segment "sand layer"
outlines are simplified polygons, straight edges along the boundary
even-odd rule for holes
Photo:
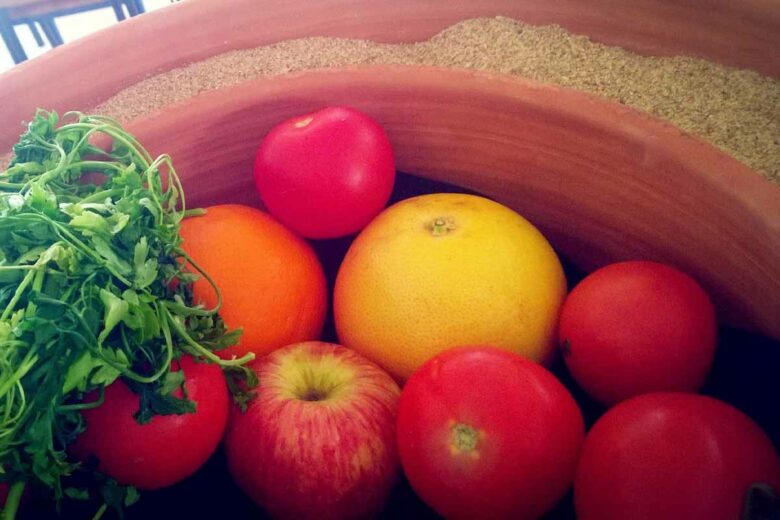
[[[113,116],[124,122],[156,111],[163,107],[206,91],[240,83],[254,78],[310,69],[357,64],[412,64],[474,69],[511,74],[592,93],[642,110],[706,140],[754,169],[776,184],[780,184],[780,82],[751,71],[737,69],[690,57],[653,57],[641,56],[617,47],[595,43],[582,36],[573,35],[558,26],[530,26],[511,19],[499,17],[468,20],[452,26],[425,42],[409,44],[383,44],[367,41],[330,38],[305,38],[252,49],[233,51],[151,77],[121,92],[90,111]]]

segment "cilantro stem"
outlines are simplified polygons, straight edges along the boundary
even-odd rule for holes
[[[205,209],[201,208],[197,208],[188,210],[182,212],[183,219],[184,218],[195,216],[202,216],[206,214],[207,213]]]
[[[151,383],[156,381],[169,371],[171,362],[173,359],[173,343],[166,341],[165,348],[165,356],[164,360],[156,371],[150,376],[143,376],[129,370],[122,370],[122,374],[123,376],[140,383]]]
[[[2,511],[2,520],[14,520],[19,507],[22,495],[24,491],[25,485],[25,481],[17,481],[11,485],[7,496],[5,505]]]
[[[4,394],[6,402],[6,408],[2,420],[2,426],[4,427],[15,424],[23,414],[26,403],[26,397],[21,382],[17,380],[13,386]],[[14,391],[14,387],[19,393],[19,401],[15,415],[12,416],[16,395]],[[13,434],[13,428],[8,428],[4,430],[0,430],[0,438]]]
[[[108,503],[103,503],[92,518],[92,520],[99,520],[102,518],[106,511],[108,507]]]
[[[110,189],[97,192],[89,196],[82,198],[79,203],[82,204],[102,201],[113,196],[121,194],[121,190],[117,189]]]
[[[176,332],[193,351],[192,353],[203,357],[224,367],[235,366],[239,366],[252,361],[255,357],[253,353],[248,353],[240,358],[228,360],[224,360],[192,339],[180,322],[174,318],[166,308],[164,311],[167,322],[171,324]]]
[[[90,402],[85,402],[66,405],[61,405],[59,408],[60,411],[77,411],[95,408],[103,404],[105,397],[105,391],[103,387],[99,387],[99,396],[97,400]]]
[[[123,168],[122,166],[113,162],[108,161],[92,160],[84,160],[75,162],[69,165],[69,168],[73,169],[78,168],[90,170],[112,170],[119,173]]]
[[[15,372],[7,377],[0,386],[0,396],[5,395],[16,382],[22,379],[35,365],[39,358],[33,352],[29,352]]]
[[[152,160],[150,155],[140,147],[139,143],[125,132],[120,130],[118,132],[118,124],[103,124],[97,125],[89,123],[74,123],[61,126],[58,131],[67,131],[75,129],[81,129],[86,130],[84,140],[79,144],[84,144],[89,137],[95,133],[101,132],[111,137],[114,142],[118,142],[126,146],[131,153],[142,161],[146,170]]]
[[[36,273],[38,267],[36,264],[35,268],[29,271],[18,285],[11,299],[0,317],[0,321],[7,320],[11,312],[15,309],[16,305],[29,284],[32,282]]]
[[[206,271],[191,257],[186,252],[182,251],[183,258],[202,276],[206,279],[215,291],[217,302],[212,310],[207,312],[216,313],[221,309],[222,303],[222,296],[221,291],[216,283]]]
[[[67,155],[61,145],[56,142],[53,146],[58,152],[60,156],[58,164],[55,168],[44,173],[37,178],[34,182],[36,182],[43,186],[51,180],[57,178],[65,169]],[[23,193],[30,188],[33,181],[30,181],[22,190]],[[40,139],[42,138],[38,137],[36,138]]]
[[[41,290],[45,276],[45,265],[41,265],[35,272],[33,279],[31,290],[37,292]],[[33,301],[29,301],[26,310],[25,308],[25,313],[29,315],[34,313],[36,309],[36,305]]]
[[[0,182],[0,189],[7,190],[17,191],[25,186],[24,184],[18,183]]]
[[[110,271],[112,275],[128,286],[132,285],[130,281],[124,277],[121,273],[116,272],[115,268],[108,264],[104,264],[104,259],[91,248],[89,247],[80,240],[69,230],[65,226],[50,219],[44,218],[44,221],[51,224],[63,240],[68,240],[71,244],[76,246],[83,253],[91,257],[97,261],[103,264],[106,269]]]
[[[146,169],[147,184],[152,185],[157,181],[153,176],[154,172],[158,171],[160,166],[164,164],[168,164],[170,169],[171,168],[169,160],[164,156],[160,156]],[[156,190],[150,190],[150,195],[152,199],[160,210],[165,210],[159,199]]]

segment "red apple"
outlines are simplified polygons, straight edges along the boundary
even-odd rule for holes
[[[399,466],[394,434],[397,406],[400,390],[392,378],[374,364],[348,348],[323,342],[305,342],[284,347],[256,361],[252,366],[260,378],[258,394],[244,414],[235,407],[231,412],[225,442],[229,470],[234,479],[247,495],[276,518],[317,519],[369,518],[379,513],[397,477]]]

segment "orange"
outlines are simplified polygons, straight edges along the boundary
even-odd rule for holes
[[[322,267],[314,251],[307,243],[262,211],[242,205],[219,205],[207,208],[206,215],[186,218],[181,224],[182,247],[195,262],[210,275],[220,289],[223,301],[219,313],[229,328],[244,328],[239,344],[217,352],[222,357],[240,356],[249,351],[259,356],[286,345],[302,341],[318,339],[323,326],[327,307],[327,287]],[[217,304],[216,293],[206,279],[201,277],[193,286],[194,298],[210,308]]]
[[[439,352],[455,346],[488,344],[515,352],[537,361],[544,361],[553,348],[559,313],[566,293],[566,281],[558,257],[546,239],[531,223],[509,208],[482,197],[459,194],[432,194],[407,199],[388,208],[366,227],[352,244],[339,270],[334,291],[334,316],[340,341],[382,366],[401,382],[416,368]]]

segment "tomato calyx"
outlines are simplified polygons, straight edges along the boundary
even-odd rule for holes
[[[479,452],[478,448],[484,433],[465,423],[456,423],[453,421],[451,425],[450,440],[450,451],[452,455],[456,455],[463,454],[475,459],[479,457]]]

